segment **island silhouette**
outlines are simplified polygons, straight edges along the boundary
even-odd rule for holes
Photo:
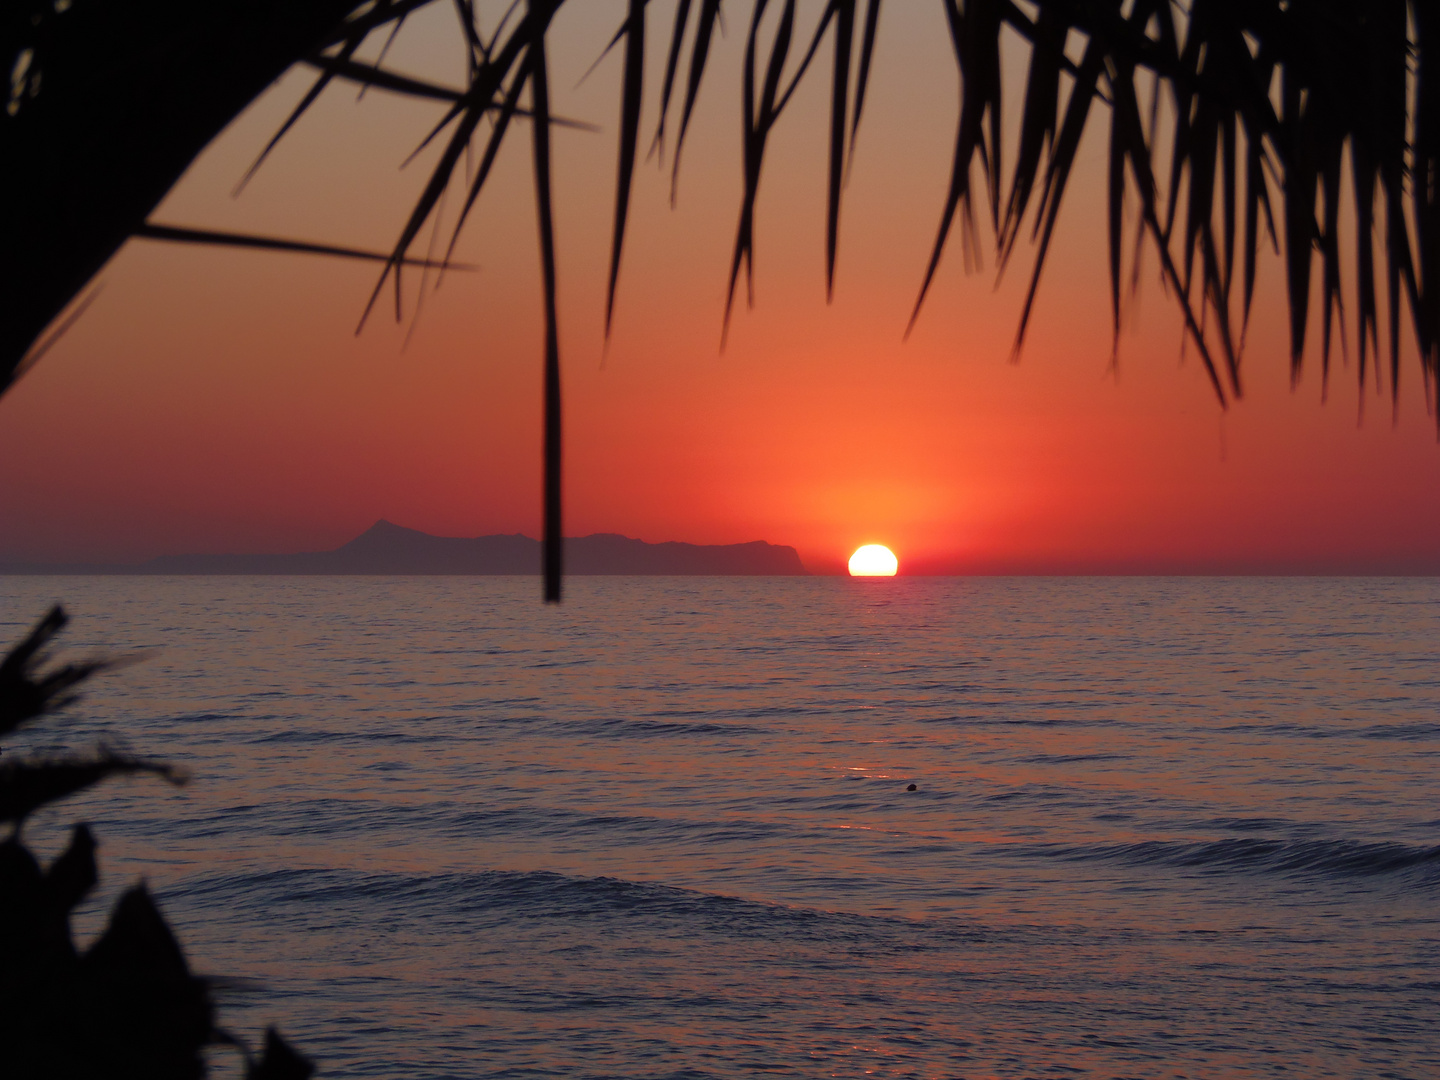
[[[163,555],[138,564],[0,564],[0,573],[27,574],[236,575],[540,575],[543,566],[541,541],[519,534],[467,538],[435,536],[381,519],[359,536],[334,550],[288,554],[199,554]],[[724,545],[701,545],[679,542],[651,543],[617,534],[601,533],[563,541],[566,573],[577,575],[791,576],[808,574],[794,548],[761,541]]]

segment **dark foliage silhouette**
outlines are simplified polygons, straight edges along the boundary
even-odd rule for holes
[[[1115,334],[1120,330],[1127,246],[1123,210],[1128,193],[1141,209],[1131,263],[1152,248],[1221,404],[1242,393],[1241,363],[1259,250],[1267,241],[1284,256],[1293,370],[1298,373],[1306,341],[1313,265],[1319,257],[1323,367],[1328,375],[1334,324],[1345,328],[1341,261],[1354,265],[1354,336],[1361,387],[1379,368],[1382,277],[1390,392],[1398,394],[1405,308],[1427,385],[1440,394],[1440,88],[1424,61],[1438,19],[1431,4],[1400,0],[939,0],[952,41],[961,100],[949,188],[911,322],[918,315],[958,216],[962,233],[973,229],[976,178],[984,189],[1002,268],[1027,230],[1038,249],[1015,346],[1021,345],[1081,137],[1095,114],[1108,111],[1108,264]],[[434,85],[355,58],[372,33],[393,34],[408,14],[436,0],[214,0],[17,0],[0,23],[0,57],[11,65],[11,95],[0,123],[0,157],[11,163],[0,208],[13,265],[26,267],[0,295],[0,389],[46,348],[45,331],[129,235],[295,249],[295,241],[228,236],[148,222],[149,214],[192,159],[239,111],[294,62],[306,62],[320,74],[259,161],[335,79],[448,103],[446,112],[420,145],[439,144],[438,159],[386,262],[369,306],[391,282],[398,314],[409,251],[477,142],[484,151],[468,181],[453,235],[457,237],[517,116],[528,119],[532,137],[545,301],[544,567],[546,599],[559,599],[561,564],[560,394],[552,207],[547,33],[565,0],[517,0],[487,29],[473,0],[452,0],[469,78],[461,89]],[[882,0],[827,0],[814,27],[802,28],[796,0],[753,0],[745,39],[741,160],[744,190],[729,278],[726,324],[743,266],[749,291],[756,201],[769,137],[828,36],[832,50],[827,181],[826,289],[833,285],[844,171],[855,145],[881,22]],[[672,160],[675,180],[722,10],[721,0],[676,0],[652,146],[662,151],[672,102],[685,84]],[[648,0],[629,0],[611,47],[624,43],[616,201],[605,325],[613,318],[643,101]],[[1002,144],[1001,41],[1011,30],[1030,45],[1014,165]],[[1340,228],[1347,161],[1353,234],[1347,245]],[[334,254],[367,254],[331,245],[302,245]]]
[[[22,826],[30,812],[118,772],[146,771],[182,784],[185,775],[174,767],[101,750],[88,756],[0,763],[0,817],[12,823],[12,834],[0,845],[0,1056],[7,1076],[61,1080],[126,1077],[178,1080],[205,1075],[203,1047],[216,1043],[239,1043],[216,1026],[209,982],[192,974],[180,947],[143,883],[126,891],[116,903],[104,932],[86,951],[76,950],[69,915],[97,883],[96,842],[86,824],[75,825],[68,848],[45,870],[21,841]],[[46,647],[67,622],[64,612],[56,606],[0,664],[0,735],[49,715],[75,699],[75,687],[111,662],[96,660],[44,669]],[[314,1069],[270,1030],[262,1058],[246,1062],[250,1080],[304,1080]]]
[[[42,675],[38,670],[44,660],[44,652],[69,619],[59,606],[52,609],[0,663],[0,736],[6,735],[48,711],[55,711],[74,701],[73,688],[95,673],[111,665],[114,661],[98,660],[62,665]]]

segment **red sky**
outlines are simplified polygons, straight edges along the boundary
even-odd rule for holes
[[[1393,424],[1388,395],[1359,406],[1353,370],[1339,363],[1323,405],[1317,355],[1291,391],[1279,265],[1266,262],[1246,359],[1247,398],[1222,413],[1195,358],[1181,361],[1179,319],[1148,264],[1141,297],[1112,373],[1101,176],[1105,116],[1087,137],[1022,360],[1009,362],[1029,253],[996,286],[993,265],[967,276],[958,243],[949,250],[915,333],[901,341],[943,202],[957,106],[955,70],[938,5],[888,5],[844,213],[835,301],[827,307],[822,279],[826,85],[823,67],[776,128],[759,204],[755,309],[738,308],[725,351],[718,350],[724,293],[740,193],[739,69],[746,15],[732,10],[687,146],[676,210],[667,204],[668,171],[644,168],[636,188],[614,334],[604,349],[602,323],[616,149],[619,55],[574,87],[620,19],[620,3],[586,2],[561,15],[551,57],[558,113],[600,124],[605,134],[557,131],[560,285],[567,434],[567,535],[609,530],[656,541],[793,543],[813,570],[837,569],[860,542],[885,542],[900,554],[903,572],[1440,571],[1440,449],[1412,357]],[[538,533],[541,322],[528,130],[518,130],[459,248],[481,271],[449,277],[412,326],[383,316],[352,334],[376,274],[369,264],[133,241],[102,274],[103,292],[81,321],[0,406],[0,559],[133,560],[169,552],[314,550],[340,545],[381,517],[435,534]],[[345,88],[329,92],[238,199],[229,190],[312,77],[293,72],[220,138],[154,216],[159,221],[384,248],[392,242],[434,157],[396,168],[439,113],[434,106]],[[445,4],[406,27],[392,66],[433,79],[453,78],[459,57]],[[654,5],[649,94],[652,113],[671,5]]]

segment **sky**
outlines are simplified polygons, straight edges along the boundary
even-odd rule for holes
[[[1220,408],[1149,259],[1113,365],[1103,203],[1104,116],[1086,136],[1022,355],[1011,354],[1032,255],[1023,250],[997,283],[989,231],[981,226],[982,268],[967,272],[958,242],[950,246],[914,332],[904,336],[943,204],[958,105],[956,72],[939,5],[886,5],[869,99],[846,192],[834,300],[824,292],[824,210],[828,60],[823,59],[774,130],[758,208],[754,308],[740,300],[721,350],[726,282],[741,192],[739,75],[747,13],[733,4],[701,95],[672,210],[668,168],[652,160],[638,173],[612,336],[603,333],[620,93],[618,50],[581,80],[621,20],[623,4],[588,0],[563,10],[550,40],[555,112],[603,129],[555,131],[567,536],[611,531],[651,541],[730,543],[761,539],[795,546],[813,572],[837,572],[860,543],[884,542],[899,554],[902,573],[1440,573],[1440,446],[1413,355],[1404,368],[1398,411],[1372,390],[1364,402],[1339,356],[1326,394],[1315,354],[1291,387],[1280,264],[1263,259],[1239,402]],[[98,299],[0,406],[0,561],[130,561],[183,552],[287,552],[337,547],[381,518],[438,535],[539,534],[542,312],[528,128],[515,130],[456,252],[479,270],[452,274],[418,306],[412,274],[400,323],[386,304],[355,334],[377,272],[373,264],[132,240],[100,274]],[[237,198],[235,184],[314,76],[300,69],[285,76],[206,151],[152,217],[159,222],[388,249],[426,178],[433,152],[399,167],[440,114],[437,105],[344,86],[327,92]],[[409,21],[386,63],[417,76],[458,83],[461,56],[447,4]],[[652,132],[671,3],[653,4],[645,128]],[[1012,109],[1024,73],[1009,65]]]

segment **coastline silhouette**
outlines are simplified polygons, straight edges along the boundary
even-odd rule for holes
[[[356,538],[330,551],[289,554],[191,554],[162,556],[137,564],[0,564],[0,574],[133,574],[180,575],[229,574],[254,575],[362,575],[535,575],[542,572],[542,542],[519,534],[465,538],[436,536],[381,520]],[[565,540],[565,558],[570,575],[630,575],[797,576],[808,574],[794,548],[761,541],[724,545],[701,545],[679,542],[650,543],[616,534],[597,534]]]

